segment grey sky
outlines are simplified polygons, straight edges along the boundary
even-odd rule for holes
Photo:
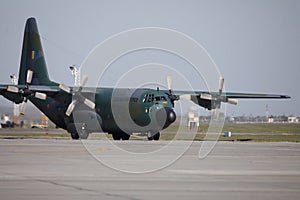
[[[204,46],[217,65],[225,79],[227,91],[259,92],[272,93],[282,93],[292,96],[292,100],[250,100],[241,100],[238,106],[227,106],[228,114],[240,115],[244,114],[263,115],[265,111],[265,105],[268,104],[270,114],[288,114],[300,115],[300,95],[298,87],[299,83],[298,77],[300,73],[300,1],[284,0],[214,1],[140,1],[90,1],[33,1],[29,0],[23,1],[1,0],[0,5],[0,60],[1,64],[0,83],[10,83],[9,74],[18,73],[21,47],[25,21],[29,16],[36,16],[40,33],[43,37],[42,41],[51,78],[58,82],[63,82],[67,84],[73,84],[71,73],[67,67],[71,64],[80,65],[83,60],[96,45],[112,35],[129,29],[141,27],[161,27],[173,29],[184,33],[195,39],[199,43]],[[6,102],[1,96],[1,102]]]

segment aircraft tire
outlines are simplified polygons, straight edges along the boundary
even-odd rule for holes
[[[149,141],[152,141],[153,140],[153,136],[149,137],[147,137]]]
[[[89,132],[88,131],[85,123],[71,123],[69,124],[68,125],[68,132],[72,133],[71,134],[72,139],[78,140],[79,139],[87,139],[89,135]]]
[[[113,140],[120,140],[121,139],[120,134],[116,133],[112,133]]]
[[[153,137],[154,140],[157,141],[159,140],[160,136],[160,132],[156,133]]]
[[[79,137],[81,138],[79,139],[87,139],[89,135],[89,133],[85,131],[83,131],[81,132]]]
[[[122,140],[120,139],[125,140],[129,140],[130,136],[130,135],[123,132],[115,132],[117,133],[112,133],[112,136],[114,140]]]
[[[155,141],[159,140],[160,136],[160,132],[157,133],[153,135],[150,134],[149,133],[147,137],[149,141],[155,140]]]
[[[150,133],[152,132],[148,132],[147,137],[149,141],[152,141],[154,139],[152,134]]]
[[[71,136],[73,140],[78,140],[79,138],[79,137],[78,133],[73,133],[75,132],[71,133]]]
[[[84,140],[88,138],[89,134],[89,132],[87,130],[86,124],[84,123],[79,123],[75,125],[77,126],[76,129],[78,132],[79,137],[80,139],[84,139]]]
[[[126,133],[122,133],[121,137],[123,141],[124,140],[129,140],[130,136],[130,135]]]

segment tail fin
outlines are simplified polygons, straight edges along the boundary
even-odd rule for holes
[[[22,52],[20,67],[18,83],[20,85],[26,85],[27,71],[32,69],[33,73],[32,79],[30,85],[56,85],[49,78],[43,51],[38,30],[37,25],[35,18],[28,18],[26,24],[24,34]]]

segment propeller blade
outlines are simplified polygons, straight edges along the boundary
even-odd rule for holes
[[[20,113],[21,115],[25,115],[26,104],[27,104],[24,100],[21,104],[20,109]]]
[[[224,78],[222,77],[220,77],[219,82],[219,94],[221,95],[223,89],[224,83]]]
[[[172,88],[172,76],[167,76],[167,85],[169,90],[173,89]]]
[[[180,95],[179,97],[180,101],[182,99],[187,100],[191,100],[191,95],[189,94],[183,94],[185,95]]]
[[[88,76],[86,75],[84,75],[83,78],[81,85],[81,87],[84,87],[86,84],[88,80]]]
[[[84,104],[86,105],[92,109],[95,109],[95,103],[90,100],[86,98],[85,97]]]
[[[201,99],[212,100],[212,95],[210,94],[205,93],[201,93],[200,96]]]
[[[229,98],[227,99],[227,103],[234,105],[237,105],[238,104],[238,100],[237,99],[233,99]]]
[[[19,91],[18,87],[12,86],[7,86],[7,91],[15,93],[18,93]]]
[[[27,72],[27,74],[26,83],[29,84],[31,83],[33,75],[33,71],[29,69]]]
[[[59,86],[60,89],[68,93],[71,93],[71,88],[70,88],[67,86],[61,83]]]
[[[42,100],[46,100],[47,96],[46,94],[38,92],[36,92],[35,95],[35,97]]]
[[[71,102],[68,107],[65,114],[68,116],[70,116],[74,109],[76,104],[76,100],[75,100]]]

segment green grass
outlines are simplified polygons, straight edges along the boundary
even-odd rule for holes
[[[269,124],[260,123],[256,124],[224,124],[223,132],[232,131],[232,137],[225,137],[221,134],[218,138],[219,141],[245,141],[268,142],[300,142],[300,124]],[[173,125],[169,127],[165,130],[161,132],[160,140],[171,140],[175,138],[179,140],[194,140],[198,141],[209,140],[216,140],[216,135],[211,139],[205,137],[209,124],[201,124],[195,137],[193,134],[189,134],[190,130],[186,127],[180,127],[182,132],[185,132],[176,135],[177,130],[179,129],[179,125]],[[51,129],[47,135],[45,131],[34,131],[31,133],[25,133],[19,130],[14,133],[8,132],[7,133],[3,130],[0,134],[0,137],[8,138],[13,137],[20,137],[29,138],[33,137],[44,138],[71,138],[69,133],[65,132],[52,130]],[[111,139],[111,135],[105,134],[91,134],[89,138],[94,139],[102,139],[106,138]],[[130,138],[134,139],[141,138],[133,136]],[[146,139],[146,136],[143,138]],[[253,133],[255,134],[248,134]]]
[[[285,133],[300,133],[300,124],[277,123],[259,123],[251,124],[253,123],[249,124],[224,124],[224,126],[222,132],[227,132],[229,131],[233,133],[272,133],[276,134]],[[209,126],[209,124],[200,124],[200,128],[198,130],[199,133],[206,133]],[[175,132],[179,129],[179,125],[172,125],[165,130],[165,132]],[[185,131],[189,131],[190,130],[186,127],[181,127],[181,130]]]
[[[70,137],[70,135],[66,133],[52,133],[46,134],[45,132],[43,133],[29,133],[31,134],[25,133],[0,133],[0,136],[5,137],[3,136],[12,137],[63,137],[61,138],[66,137]]]
[[[300,124],[276,123],[263,123],[250,124],[225,124],[221,133],[229,131],[233,133],[231,137],[225,137],[221,134],[218,138],[218,141],[245,141],[268,142],[300,142]],[[161,139],[166,140],[170,140],[174,139],[175,135],[179,128],[182,132],[187,132],[185,135],[184,133],[176,135],[176,139],[181,140],[190,140],[192,139],[197,141],[208,140],[216,140],[216,135],[211,139],[205,138],[207,130],[208,130],[209,124],[201,124],[199,128],[195,137],[191,134],[187,133],[191,130],[186,127],[180,127],[177,125],[172,125],[162,132],[167,134],[161,134]],[[255,134],[248,134],[253,133]]]

